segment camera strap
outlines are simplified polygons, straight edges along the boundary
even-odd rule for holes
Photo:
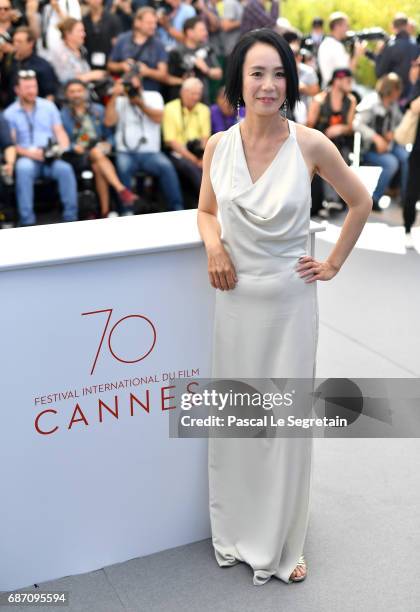
[[[141,58],[143,52],[150,45],[151,41],[151,37],[147,38],[145,42],[143,44],[139,45],[140,44],[134,42],[134,36],[133,39],[133,44],[135,44],[137,48],[137,49],[133,57],[133,58],[136,62],[141,61],[144,63],[150,58],[146,56],[143,58]]]
[[[145,135],[144,122],[144,118],[143,114],[138,107],[130,103],[127,98],[127,103],[133,110],[133,111],[137,116],[140,122],[140,126],[141,134],[139,139],[137,143],[134,147],[130,147],[127,142],[126,133],[127,124],[126,123],[125,112],[120,113],[121,127],[122,142],[125,148],[130,152],[137,152],[141,145],[147,142]]]

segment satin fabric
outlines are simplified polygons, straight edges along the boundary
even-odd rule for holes
[[[316,282],[307,285],[295,270],[299,257],[308,253],[311,198],[311,179],[296,138],[295,122],[288,121],[289,133],[269,167],[254,184],[250,177],[238,123],[223,134],[215,148],[210,170],[210,178],[217,200],[222,231],[222,241],[236,268],[238,282],[234,290],[216,292],[212,372],[213,378],[278,378],[299,377],[314,379],[318,336],[318,306]],[[274,576],[287,583],[302,553],[308,525],[313,446],[313,438],[210,438],[208,455],[210,513],[213,546],[217,563],[222,567],[245,561],[252,568],[254,585],[262,585]]]

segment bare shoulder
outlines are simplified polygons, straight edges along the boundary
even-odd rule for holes
[[[296,135],[298,142],[301,147],[306,146],[310,148],[314,147],[319,146],[320,142],[328,139],[323,133],[318,130],[311,128],[299,123],[295,123],[296,129]]]
[[[337,151],[337,149],[330,139],[322,132],[314,128],[310,128],[301,124],[296,124],[296,134],[299,146],[310,154],[314,154],[317,156],[333,151]]]
[[[313,171],[318,167],[321,159],[337,150],[333,143],[321,132],[318,130],[296,123],[296,135],[297,141],[304,157],[307,165]]]
[[[226,132],[225,131],[221,131],[216,133],[211,136],[207,142],[205,149],[205,154],[206,152],[207,156],[211,158],[218,143],[223,136]]]

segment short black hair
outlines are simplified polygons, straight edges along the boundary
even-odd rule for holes
[[[257,43],[262,43],[267,44],[276,49],[279,54],[282,61],[286,77],[286,96],[290,110],[293,111],[297,101],[299,101],[299,82],[295,58],[293,52],[284,37],[269,28],[261,28],[247,32],[239,39],[230,55],[227,69],[226,80],[226,97],[230,104],[235,108],[238,103],[243,105],[242,91],[243,87],[243,67],[246,55],[249,49]]]
[[[201,17],[200,16],[197,16],[189,18],[184,22],[183,29],[184,35],[189,29],[194,29],[197,23],[205,23]]]
[[[290,46],[290,43],[297,41],[300,43],[301,39],[296,31],[288,30],[282,34],[283,37],[288,43]]]

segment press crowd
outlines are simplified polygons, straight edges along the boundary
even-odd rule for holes
[[[285,18],[279,17],[279,0],[191,0],[0,0],[0,150],[1,154],[0,223],[4,227],[36,225],[43,185],[52,186],[47,192],[55,193],[62,221],[137,214],[162,210],[180,210],[197,206],[202,170],[202,155],[210,134],[228,129],[246,115],[246,107],[230,107],[224,96],[224,82],[232,49],[242,34],[262,26],[274,29],[286,38],[295,57],[299,79],[300,101],[288,118],[324,132],[336,145],[346,162],[382,167],[373,196],[373,211],[380,214],[392,198],[400,206],[408,247],[412,240],[410,232],[416,218],[416,203],[420,198],[420,138],[419,134],[420,94],[420,49],[416,22],[404,13],[397,13],[386,31],[374,27],[358,32],[352,31],[348,16],[339,11],[325,19],[313,16],[310,32],[301,32]],[[345,206],[339,195],[317,174],[312,181],[312,216],[324,217]],[[355,78],[363,57],[375,75],[375,86],[365,87]]]

